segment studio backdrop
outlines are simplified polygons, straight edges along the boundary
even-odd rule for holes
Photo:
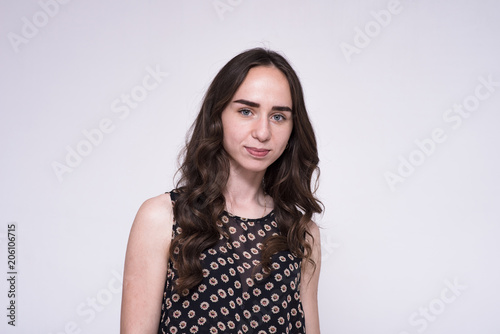
[[[229,59],[248,48],[265,47],[282,53],[295,67],[303,85],[307,108],[317,136],[321,166],[318,195],[327,210],[314,220],[321,226],[322,257],[319,302],[322,334],[500,333],[500,265],[500,174],[500,42],[500,2],[491,0],[363,0],[359,1],[237,0],[156,1],[2,0],[0,4],[0,147],[1,151],[0,230],[0,332],[33,334],[118,333],[124,258],[130,227],[142,201],[173,189],[177,159],[205,92],[216,73]]]

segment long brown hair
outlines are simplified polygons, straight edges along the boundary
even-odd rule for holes
[[[288,146],[283,153],[266,171],[264,178],[264,191],[274,199],[275,220],[282,234],[267,238],[263,248],[261,264],[266,272],[270,272],[271,256],[280,251],[287,250],[315,265],[311,258],[311,244],[306,240],[307,226],[314,213],[322,213],[321,203],[314,195],[316,189],[311,187],[312,179],[315,170],[319,175],[317,146],[315,136],[305,106],[301,84],[295,72],[285,58],[276,52],[260,48],[256,48],[244,52],[231,59],[218,73],[207,90],[199,113],[192,127],[182,155],[183,161],[178,171],[180,177],[177,183],[179,196],[174,207],[174,218],[181,229],[181,233],[176,235],[172,241],[170,249],[171,258],[178,272],[176,287],[178,291],[186,292],[200,283],[203,277],[199,257],[204,250],[215,245],[223,232],[216,224],[225,208],[225,199],[223,194],[229,175],[229,157],[223,146],[223,130],[221,114],[229,103],[251,68],[258,66],[273,66],[280,70],[287,78],[290,88],[292,100],[293,127]]]

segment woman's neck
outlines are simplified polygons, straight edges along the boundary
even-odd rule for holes
[[[263,187],[263,179],[265,172],[257,173],[242,175],[235,171],[231,170],[224,192],[224,196],[226,201],[226,208],[230,213],[241,217],[252,218],[259,218],[266,214],[272,207],[270,197],[265,194]]]

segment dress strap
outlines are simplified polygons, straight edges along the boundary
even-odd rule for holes
[[[176,201],[180,195],[178,191],[175,189],[174,189],[169,192],[165,192],[165,194],[169,194],[171,199],[172,204],[172,208],[175,205]],[[176,237],[175,236],[180,234],[181,232],[181,230],[176,221],[174,217],[173,221],[172,230],[172,239]]]
[[[170,194],[170,197],[173,203],[175,203],[178,198],[180,194],[179,193],[176,189],[174,189],[169,192],[165,192],[165,194]]]

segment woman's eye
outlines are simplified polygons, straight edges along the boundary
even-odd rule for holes
[[[283,115],[279,114],[274,115],[272,116],[273,120],[280,122],[280,121],[284,121],[286,119]]]
[[[247,116],[251,115],[251,111],[248,109],[241,109],[239,110],[242,115]]]

